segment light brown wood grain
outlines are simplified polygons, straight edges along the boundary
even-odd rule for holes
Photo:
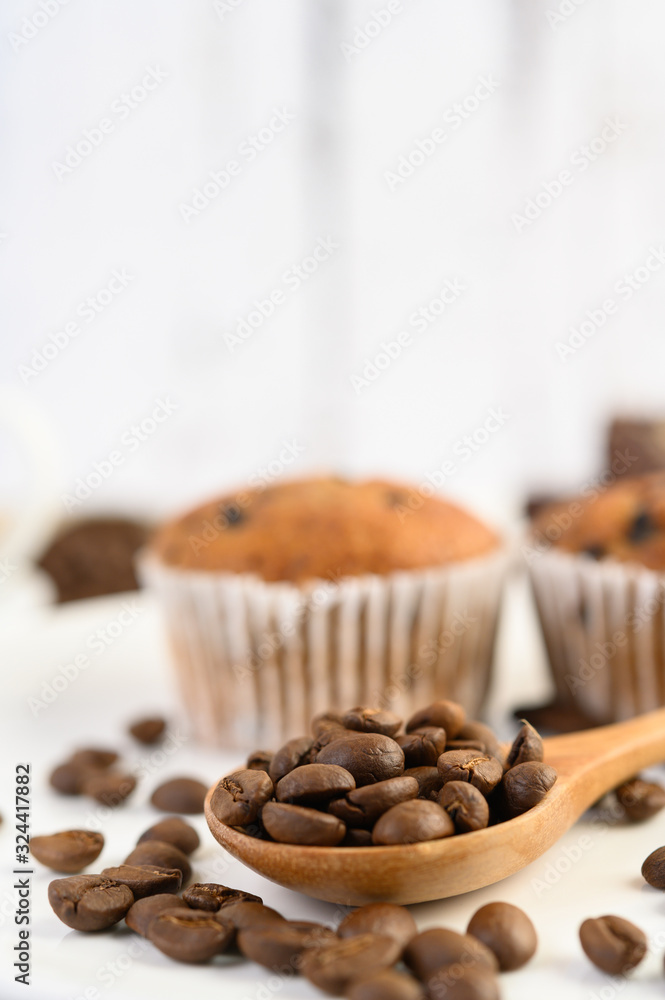
[[[665,760],[665,708],[616,725],[545,739],[545,761],[557,769],[558,780],[545,799],[533,809],[519,817],[490,828],[437,841],[411,845],[358,848],[307,847],[260,841],[221,824],[210,811],[211,788],[205,803],[206,820],[214,837],[229,853],[269,880],[320,899],[347,905],[358,905],[379,900],[408,904],[452,896],[494,883],[520,870],[544,853],[585,811],[605,793],[643,768]]]

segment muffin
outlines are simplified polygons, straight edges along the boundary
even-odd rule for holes
[[[549,505],[535,517],[526,555],[559,702],[582,712],[594,723],[617,721],[665,705],[665,620],[662,609],[665,596],[665,472],[618,480],[608,486],[586,490],[583,496]]]
[[[406,711],[438,695],[462,700],[475,715],[486,695],[501,582],[506,561],[504,548],[496,534],[473,516],[443,500],[404,485],[384,481],[350,482],[336,478],[315,478],[244,490],[212,501],[163,526],[154,537],[141,561],[141,572],[162,602],[183,699],[199,735],[207,742],[250,746],[282,740],[305,730],[309,718],[331,707],[342,709],[365,703]]]

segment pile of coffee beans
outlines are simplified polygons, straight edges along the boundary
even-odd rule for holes
[[[439,839],[458,833],[468,833],[522,814],[542,800],[557,779],[555,769],[543,763],[543,743],[535,729],[525,721],[505,757],[493,731],[480,722],[467,720],[462,705],[442,699],[420,710],[405,723],[391,711],[359,707],[342,714],[328,712],[313,719],[312,735],[291,739],[274,754],[260,750],[249,756],[246,767],[219,780],[209,806],[219,821],[259,838],[292,844],[342,847],[406,844]]]
[[[335,929],[316,922],[287,919],[258,896],[216,883],[193,883],[176,895],[192,876],[189,855],[200,845],[196,831],[180,817],[169,817],[146,830],[123,863],[94,874],[75,874],[49,883],[48,899],[56,915],[69,927],[81,932],[102,932],[122,922],[174,961],[205,964],[220,955],[251,960],[284,977],[300,974],[326,993],[345,996],[352,1000],[438,1000],[443,997],[471,1000],[499,1000],[498,973],[523,967],[537,950],[536,932],[528,916],[515,906],[497,901],[475,912],[465,934],[439,926],[419,933],[410,910],[392,903],[372,903],[349,912]],[[97,856],[104,842],[100,835],[81,836],[82,831],[67,831],[32,840],[39,843],[33,856],[57,870],[78,872]]]

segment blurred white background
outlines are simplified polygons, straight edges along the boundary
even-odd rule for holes
[[[162,516],[269,468],[290,475],[329,468],[354,474],[385,473],[423,483],[428,475],[448,493],[503,524],[515,515],[528,488],[574,486],[602,468],[603,424],[613,412],[662,413],[665,360],[662,314],[665,286],[663,165],[665,161],[665,12],[658,0],[308,0],[92,0],[5,0],[0,11],[2,113],[5,154],[2,160],[3,382],[1,429],[5,505],[45,497],[57,517],[114,509]],[[24,451],[8,423],[30,417],[42,483],[26,490]],[[62,498],[110,461],[112,472],[74,510]],[[573,350],[561,349],[584,322]]]

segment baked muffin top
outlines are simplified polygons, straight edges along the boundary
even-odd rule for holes
[[[431,567],[482,555],[498,547],[498,537],[476,518],[452,504],[436,497],[423,497],[416,488],[379,480],[353,482],[331,477],[288,481],[266,487],[238,491],[207,503],[160,528],[151,544],[151,551],[168,565],[190,569],[254,574],[267,581],[299,582]]]
[[[601,486],[579,497],[549,505],[533,519],[535,537],[543,536],[551,543],[567,551],[581,553],[598,560],[609,557],[625,562],[638,563],[655,570],[665,569],[665,472],[618,480],[601,493]]]

